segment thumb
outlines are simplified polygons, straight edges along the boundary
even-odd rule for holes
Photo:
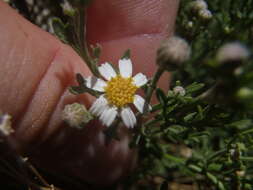
[[[0,40],[4,46],[0,46],[1,79],[0,98],[0,109],[11,114],[14,118],[15,133],[10,140],[15,147],[29,155],[38,165],[68,174],[80,177],[90,182],[108,184],[122,176],[130,169],[135,158],[133,154],[134,150],[128,148],[129,139],[126,132],[121,132],[121,142],[112,141],[109,146],[105,146],[105,138],[97,121],[93,122],[82,131],[73,131],[62,124],[60,114],[65,104],[79,101],[88,105],[91,101],[87,95],[73,96],[66,89],[75,82],[75,73],[80,73],[86,76],[90,74],[87,68],[80,58],[68,46],[64,45],[49,34],[36,27],[22,18],[4,3],[0,2]],[[89,11],[88,18],[88,39],[90,43],[100,43],[103,47],[102,60],[108,60],[114,62],[120,57],[125,49],[129,48],[133,49],[133,59],[137,71],[143,71],[149,76],[154,69],[155,50],[160,40],[168,34],[166,23],[169,19],[172,27],[178,1],[157,0],[133,1],[115,0],[101,1],[95,0]],[[172,18],[160,17],[171,11]]]
[[[0,104],[2,110],[9,113],[14,117],[13,121],[16,127],[16,133],[18,137],[22,132],[22,140],[29,141],[40,132],[42,126],[46,126],[55,121],[54,112],[61,100],[61,97],[66,95],[70,97],[67,92],[67,87],[74,82],[74,73],[80,72],[87,76],[88,71],[81,59],[68,47],[47,33],[28,22],[20,16],[6,4],[0,1],[0,40],[3,46],[0,46],[1,64],[0,77],[1,75]]]
[[[15,128],[15,134],[9,139],[13,146],[31,159],[37,165],[67,174],[80,177],[90,182],[110,183],[124,174],[131,167],[132,153],[128,147],[128,137],[122,132],[121,142],[112,141],[107,147],[105,144],[105,138],[101,129],[97,122],[92,123],[82,131],[74,131],[64,126],[60,118],[61,112],[65,104],[76,102],[84,102],[89,105],[89,99],[86,95],[78,96],[71,95],[68,91],[68,86],[74,83],[75,79],[75,73],[81,73],[85,76],[89,75],[89,72],[85,65],[72,49],[63,44],[52,36],[33,25],[20,16],[6,4],[0,1],[0,40],[2,44],[0,47],[0,61],[1,67],[0,74],[1,78],[0,82],[1,86],[0,91],[0,108],[13,116],[13,125]]]

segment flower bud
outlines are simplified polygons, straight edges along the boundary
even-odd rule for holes
[[[199,17],[204,20],[208,20],[212,18],[212,14],[210,10],[206,9],[203,9],[199,11]]]
[[[78,103],[74,103],[72,104],[66,105],[63,111],[62,112],[62,119],[66,122],[72,127],[77,128],[81,128],[91,120],[93,119],[93,117],[89,111],[87,111],[86,107],[83,105]]]
[[[163,67],[169,71],[175,70],[177,68],[190,57],[190,48],[187,42],[183,39],[179,37],[174,36],[162,42],[160,47],[157,52],[157,64],[162,67]]]
[[[191,158],[193,153],[193,150],[190,148],[186,146],[181,146],[180,145],[179,150],[180,155],[184,157],[185,158]]]
[[[203,10],[208,8],[208,7],[207,3],[203,0],[196,0],[192,2],[192,7],[194,11],[198,11]]]
[[[11,126],[11,116],[7,114],[1,114],[0,112],[0,131],[3,135],[7,136],[11,134],[13,131],[14,133],[14,131]]]
[[[244,70],[242,67],[239,67],[234,70],[234,74],[235,76],[239,76],[243,74]]]
[[[245,171],[241,170],[237,170],[239,171],[236,171],[236,175],[239,177],[244,177],[245,175]]]
[[[242,100],[249,100],[253,98],[253,90],[247,87],[243,87],[239,89],[237,93],[237,97]]]
[[[250,55],[249,51],[245,46],[238,42],[231,42],[233,43],[228,43],[222,46],[218,51],[216,57],[218,62],[222,63],[229,62],[238,62],[248,59]]]
[[[187,28],[189,29],[193,28],[193,22],[191,21],[189,21],[186,25]]]
[[[229,152],[230,156],[234,157],[236,153],[236,150],[233,148],[229,150]]]
[[[185,89],[181,86],[177,86],[173,88],[173,92],[176,94],[179,94],[180,96],[184,96],[186,93]]]
[[[63,8],[63,13],[69,16],[74,16],[75,12],[75,10],[74,9],[68,1],[64,0],[62,4],[61,3],[62,10]]]

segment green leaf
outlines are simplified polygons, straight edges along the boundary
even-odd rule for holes
[[[209,171],[214,171],[219,172],[222,168],[222,164],[219,164],[213,163],[209,165],[208,168]]]
[[[76,75],[76,79],[80,86],[85,84],[85,81],[83,77],[80,73],[77,73]]]
[[[253,162],[253,157],[243,157],[243,156],[240,158],[242,161]]]
[[[191,132],[193,133],[189,135],[189,138],[194,137],[199,137],[203,136],[210,137],[211,135],[209,131],[204,131],[202,132],[194,132],[196,133]]]
[[[167,98],[164,92],[159,88],[157,89],[156,90],[156,94],[157,98],[161,104],[164,104],[162,105],[166,104],[167,100]]]
[[[172,162],[174,162],[178,164],[185,164],[185,159],[171,155],[172,154],[167,154],[166,153],[165,158]]]
[[[71,93],[76,95],[81,94],[87,91],[86,90],[84,87],[78,86],[72,86],[68,88],[70,89],[69,90]]]
[[[200,173],[202,172],[202,168],[201,168],[198,166],[193,164],[190,164],[189,166],[188,164],[188,168],[195,172]]]
[[[199,90],[204,87],[204,84],[202,83],[197,83],[195,82],[185,88],[187,94],[190,94]]]
[[[129,49],[128,49],[122,54],[124,55],[120,58],[123,59],[130,59],[131,54],[131,50]]]
[[[228,126],[234,127],[240,130],[246,129],[252,125],[252,121],[249,119],[245,119],[243,120],[237,121],[229,124]]]
[[[194,118],[197,113],[198,112],[194,112],[192,113],[191,113],[187,115],[183,118],[184,122],[191,122]]]
[[[183,126],[177,125],[171,125],[173,126],[169,126],[167,130],[166,128],[166,130],[172,133],[177,134],[181,133],[185,131],[185,128]]]
[[[207,175],[206,173],[208,179],[212,181],[212,183],[216,184],[214,185],[218,184],[218,179],[212,174],[208,172],[207,171]]]
[[[92,46],[91,44],[92,54],[94,58],[99,59],[101,54],[102,48],[100,44],[96,44],[96,46]]]
[[[220,181],[219,180],[218,185],[219,190],[226,190],[226,189],[222,182]]]
[[[67,37],[66,36],[66,29],[68,25],[67,24],[65,25],[62,21],[61,19],[57,18],[53,18],[52,20],[52,24],[54,31],[54,32],[60,40],[64,42],[64,43],[68,43]]]

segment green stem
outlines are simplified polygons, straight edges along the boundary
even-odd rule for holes
[[[155,112],[161,109],[162,108],[162,104],[159,103],[152,106],[152,108],[151,113]]]
[[[149,120],[143,125],[146,127],[150,126],[159,122],[161,122],[161,119],[151,119],[153,120]]]
[[[165,70],[163,67],[159,67],[153,78],[151,82],[151,84],[148,89],[147,92],[145,99],[144,112],[142,113],[147,114],[149,110],[149,106],[151,99],[153,93],[156,88],[157,83],[159,80],[161,76]]]
[[[137,119],[140,127],[137,127],[136,129],[136,133],[139,134],[143,134],[144,126],[142,123],[143,121],[143,115],[147,115],[148,112],[149,114],[149,106],[151,99],[153,93],[156,88],[157,83],[159,80],[161,76],[165,70],[163,67],[159,67],[156,72],[155,75],[151,81],[151,85],[148,87],[147,92],[145,98],[145,102],[143,110],[143,114],[141,114],[137,115]]]
[[[251,161],[252,162],[253,161],[253,157],[246,157],[242,156],[241,155],[240,160],[245,161],[249,161],[247,162]]]
[[[86,33],[87,14],[87,9],[84,7],[79,7],[78,10],[78,12],[75,17],[75,24],[76,32],[78,36],[76,37],[78,38],[77,43],[79,42],[79,45],[80,49],[78,51],[79,55],[83,58],[90,70],[94,76],[98,77],[100,76],[97,67],[96,62],[90,55],[88,46],[86,38],[87,31]]]
[[[222,149],[218,151],[211,155],[207,160],[208,161],[210,161],[217,157],[222,155],[226,153],[227,151],[227,149]]]

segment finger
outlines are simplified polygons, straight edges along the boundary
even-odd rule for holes
[[[159,45],[161,40],[170,35],[173,31],[176,13],[179,0],[137,0],[133,1],[121,0],[108,0],[106,1],[94,0],[88,12],[88,39],[91,44],[100,43],[103,48],[101,62],[105,61],[109,61],[116,63],[126,49],[131,49],[135,72],[142,72],[150,76],[152,75],[156,67],[155,62],[156,50]],[[168,86],[168,79],[166,76],[161,82],[163,87]]]
[[[25,122],[30,121],[31,126],[39,126],[46,125],[47,120],[56,107],[57,103],[63,92],[72,81],[73,70],[80,71],[86,74],[87,72],[80,59],[67,47],[62,44],[57,40],[47,33],[34,26],[15,13],[11,8],[1,2],[0,7],[0,21],[1,25],[0,32],[0,41],[5,45],[0,47],[1,59],[1,83],[0,95],[1,95],[0,103],[2,111],[7,111],[14,116],[14,122],[19,126],[24,126],[17,129],[19,131],[27,128],[29,124]],[[61,60],[63,52],[76,61],[73,62]],[[28,134],[30,131],[28,130],[24,135]],[[34,131],[40,127],[35,127]]]
[[[10,9],[0,2],[0,18],[8,18],[9,20],[0,19],[0,23],[6,23],[1,25],[1,40],[6,45],[5,51],[1,49],[1,67],[3,64],[3,68],[1,75],[6,80],[1,84],[5,87],[0,90],[0,106],[6,111],[11,113],[14,117],[17,128],[14,142],[17,146],[26,144],[34,147],[33,155],[43,160],[40,164],[44,166],[46,162],[51,164],[51,168],[54,168],[65,173],[72,173],[92,182],[103,181],[109,183],[121,176],[130,166],[131,154],[127,147],[128,141],[127,137],[122,137],[123,143],[113,142],[108,148],[104,144],[104,137],[97,124],[81,133],[72,132],[67,129],[61,129],[65,126],[61,124],[60,113],[64,105],[73,101],[81,101],[67,93],[66,87],[74,83],[74,73],[79,72],[86,74],[88,73],[79,57],[71,50],[56,40],[46,33],[41,31],[21,18]],[[103,59],[111,55],[110,48],[104,48],[105,52],[103,56]],[[43,138],[51,138],[39,147],[34,145],[42,140]],[[88,97],[81,97],[84,100]],[[15,31],[23,31],[18,33]],[[44,150],[39,148],[44,147]]]
[[[1,67],[0,74],[1,78],[0,82],[1,86],[0,91],[0,106],[3,111],[10,113],[13,117],[15,132],[11,139],[11,143],[24,154],[28,156],[30,160],[35,160],[34,163],[48,169],[79,177],[90,182],[97,183],[110,183],[124,174],[131,166],[132,154],[128,147],[129,140],[125,133],[121,135],[122,142],[114,141],[107,146],[105,144],[105,138],[101,129],[97,122],[89,124],[84,131],[71,130],[62,123],[61,116],[61,112],[65,104],[76,102],[83,102],[88,103],[88,97],[84,96],[78,97],[74,96],[69,93],[67,88],[75,83],[75,73],[81,73],[85,76],[90,75],[85,65],[75,52],[65,45],[62,44],[52,36],[36,27],[25,20],[3,2],[0,2],[0,40],[3,45],[0,46],[0,61]]]

